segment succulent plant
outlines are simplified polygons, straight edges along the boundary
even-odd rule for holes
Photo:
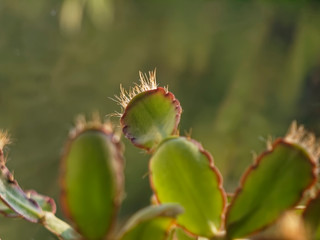
[[[245,171],[234,194],[227,194],[223,187],[223,178],[217,167],[211,154],[197,141],[188,136],[179,136],[179,126],[182,110],[180,103],[166,87],[158,87],[156,80],[156,71],[151,71],[148,76],[140,72],[140,83],[128,91],[120,85],[120,96],[116,96],[116,100],[123,110],[118,114],[123,135],[137,147],[143,149],[150,155],[149,168],[149,181],[154,194],[150,205],[135,214],[124,224],[116,229],[118,211],[121,205],[124,189],[124,170],[123,147],[120,141],[119,134],[115,132],[110,122],[102,122],[98,114],[93,115],[92,120],[86,121],[83,116],[78,118],[75,128],[70,132],[61,163],[61,201],[64,212],[71,222],[72,227],[55,216],[56,207],[53,199],[33,191],[23,191],[6,166],[3,147],[10,142],[6,132],[0,133],[0,213],[8,217],[21,217],[31,222],[40,223],[60,239],[69,240],[79,239],[96,240],[190,240],[275,239],[320,239],[320,206],[319,169],[320,145],[315,136],[293,122],[286,136],[268,142],[266,151],[256,156],[252,165]]]

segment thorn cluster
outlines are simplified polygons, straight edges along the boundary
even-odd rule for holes
[[[140,72],[139,73],[140,80],[140,84],[134,84],[136,85],[128,90],[128,91],[123,88],[121,84],[120,87],[120,95],[115,95],[115,99],[111,99],[117,102],[122,108],[122,112],[126,108],[130,101],[137,95],[143,92],[145,92],[151,90],[157,89],[158,85],[156,81],[156,70],[152,71],[149,71],[149,76],[147,76],[147,74]],[[120,116],[121,118],[122,114],[123,113],[118,113],[117,111],[114,115]],[[164,87],[167,93],[168,91],[168,87]]]
[[[113,132],[113,128],[111,122],[109,121],[102,122],[101,118],[99,113],[95,112],[92,114],[91,120],[87,120],[85,116],[83,115],[78,115],[76,118],[75,123],[75,127],[70,131],[70,135],[72,138],[76,136],[80,133],[87,129],[103,129],[108,132]]]
[[[3,130],[0,130],[0,150],[3,150],[4,146],[12,142],[10,141],[12,140],[10,140],[8,132]]]
[[[291,125],[285,137],[285,140],[291,143],[299,144],[302,147],[311,155],[312,160],[313,160],[317,163],[320,157],[320,141],[316,139],[315,135],[305,130],[303,125],[298,126],[297,122],[295,120]]]

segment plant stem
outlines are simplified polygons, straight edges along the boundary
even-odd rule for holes
[[[77,240],[81,239],[81,235],[77,232],[68,224],[56,217],[53,213],[49,212],[44,212],[44,214],[41,224],[51,232],[56,235],[59,239],[64,240]]]

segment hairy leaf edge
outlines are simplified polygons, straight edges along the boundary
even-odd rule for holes
[[[157,87],[159,88],[137,94],[130,102],[125,109],[120,119],[120,123],[124,134],[136,147],[141,148],[147,151],[151,151],[152,152],[151,148],[145,147],[144,145],[136,143],[136,138],[130,135],[128,131],[129,125],[125,123],[125,118],[128,113],[132,107],[138,103],[141,98],[146,97],[155,93],[160,92],[164,95],[164,97],[168,98],[175,107],[176,112],[175,121],[175,125],[173,130],[171,134],[173,135],[177,133],[178,131],[178,124],[179,126],[182,110],[182,108],[180,104],[179,100],[176,99],[173,93],[165,91],[167,90],[161,87]]]
[[[203,148],[202,144],[195,140],[188,137],[181,137],[186,139],[191,142],[197,146],[200,153],[204,154],[207,159],[208,160],[210,169],[215,173],[218,181],[218,190],[220,191],[223,201],[223,207],[221,215],[221,223],[218,230],[220,231],[224,231],[225,218],[225,214],[227,210],[227,195],[223,187],[223,178],[221,174],[214,164],[214,159],[210,153]],[[151,163],[151,161],[149,161],[149,180],[151,188],[154,194],[155,199],[158,204],[162,204],[160,200],[159,199],[158,195],[152,180]],[[190,234],[191,236],[198,237],[198,235],[190,231],[184,226],[177,223],[175,225],[181,228],[186,232]],[[165,139],[159,144],[158,148],[165,142],[175,138],[177,137],[170,137],[166,139]]]
[[[317,183],[317,177],[316,170],[317,166],[315,162],[311,159],[308,152],[304,151],[304,150],[303,148],[296,144],[287,142],[282,138],[278,138],[272,145],[271,149],[265,151],[257,157],[255,161],[245,172],[242,176],[241,178],[239,187],[236,190],[226,211],[225,218],[225,225],[227,222],[228,216],[233,205],[240,193],[242,192],[243,186],[247,178],[250,174],[250,172],[256,169],[259,165],[262,160],[266,155],[271,154],[274,150],[275,146],[279,144],[283,144],[288,146],[291,147],[299,147],[301,151],[305,152],[308,157],[309,162],[313,169],[311,173],[313,180],[300,194],[300,196],[295,203],[293,203],[291,207],[288,207],[288,209],[279,214],[279,217],[262,227],[257,229],[249,234],[248,235],[248,236],[253,235],[265,229],[271,225],[279,219],[286,211],[294,208],[302,199],[305,192]]]
[[[81,233],[81,231],[78,227],[70,210],[67,198],[66,184],[64,179],[67,171],[65,161],[66,161],[66,157],[70,150],[72,142],[82,134],[89,131],[99,132],[106,135],[111,141],[117,150],[118,151],[114,151],[115,155],[116,167],[115,171],[116,173],[116,183],[118,183],[116,196],[113,203],[114,204],[111,224],[106,230],[106,236],[110,235],[112,231],[111,230],[115,228],[116,224],[116,219],[120,208],[123,195],[124,177],[123,172],[124,164],[123,151],[123,147],[121,143],[115,138],[113,132],[109,129],[102,126],[88,126],[75,133],[72,131],[65,145],[64,151],[62,155],[60,166],[60,174],[59,181],[61,189],[60,192],[60,202],[64,213],[68,219],[72,221],[76,230]]]

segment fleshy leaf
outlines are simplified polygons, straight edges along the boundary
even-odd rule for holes
[[[294,207],[301,199],[305,190],[315,183],[315,164],[306,151],[297,144],[289,143],[282,139],[278,139],[272,146],[270,150],[265,152],[259,156],[255,164],[248,169],[242,178],[241,185],[238,189],[228,209],[226,216],[226,223],[227,235],[230,239],[235,238],[242,238],[260,230],[273,222],[280,217],[282,213]]]
[[[0,214],[4,215],[6,217],[10,217],[14,218],[19,217],[21,216],[15,212],[4,203],[0,200]]]
[[[17,214],[31,222],[37,222],[41,219],[43,215],[43,211],[39,206],[36,201],[28,198],[6,166],[5,167],[5,162],[2,149],[0,149],[0,198],[2,201],[4,203]],[[6,214],[13,216],[16,214],[11,215],[10,211]]]
[[[320,239],[320,192],[318,192],[317,196],[308,203],[306,208],[303,214],[303,218],[305,221],[307,230],[308,230],[310,235],[310,239]]]
[[[175,99],[174,95],[163,88],[159,87],[159,88],[140,93],[131,100],[126,107],[120,121],[125,136],[136,146],[149,150],[153,148],[161,142],[165,138],[177,132],[177,128],[180,120],[181,110],[179,101]]]
[[[56,217],[55,216],[56,206],[54,200],[49,197],[39,194],[33,190],[31,190],[24,192],[20,187],[6,166],[3,151],[4,146],[10,142],[7,132],[0,131],[0,213],[8,217],[21,217],[32,222],[36,222],[41,224],[57,236],[60,240],[77,240],[82,239],[82,236],[69,225]]]
[[[112,233],[112,229],[115,223],[116,214],[120,204],[123,185],[123,164],[122,151],[120,145],[115,139],[111,131],[98,124],[98,126],[89,127],[85,126],[72,137],[68,144],[63,158],[61,179],[62,187],[62,193],[61,198],[64,211],[75,223],[80,233],[88,240],[101,239]]]
[[[56,211],[56,205],[53,199],[47,196],[42,195],[33,190],[29,190],[25,192],[26,196],[33,201],[36,201],[40,208],[44,211],[48,211],[53,213],[53,215]],[[4,203],[0,201],[0,213],[7,217],[21,217],[20,215],[15,212],[5,204]]]
[[[163,240],[167,236],[169,228],[175,220],[177,215],[183,212],[183,208],[176,204],[165,204],[161,205],[155,205],[147,207],[141,210],[131,217],[121,231],[120,235],[119,240]]]
[[[40,194],[33,190],[29,190],[25,192],[28,197],[29,198],[35,201],[36,201],[43,211],[52,212],[54,215],[56,212],[56,206],[55,201],[51,198],[47,196]]]
[[[174,202],[179,204],[185,209],[185,213],[178,216],[177,223],[193,234],[205,237],[211,237],[217,234],[222,224],[222,220],[226,202],[226,195],[222,187],[222,179],[217,169],[214,167],[213,160],[209,153],[204,150],[200,144],[192,140],[182,137],[173,137],[162,142],[155,152],[150,162],[150,179],[153,190],[156,195],[159,202],[162,203]]]

